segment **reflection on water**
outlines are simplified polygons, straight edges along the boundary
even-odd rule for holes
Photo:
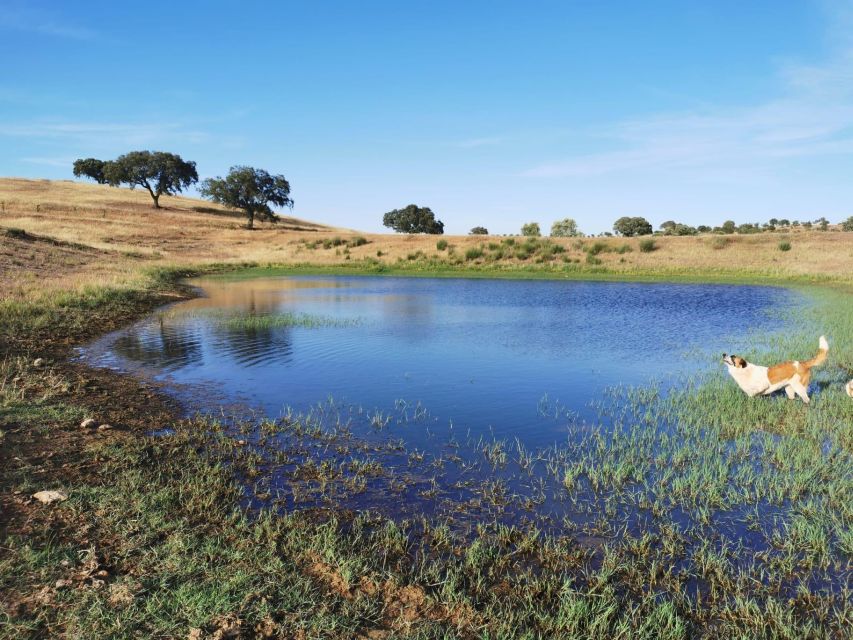
[[[275,277],[236,281],[198,280],[204,297],[177,304],[128,329],[108,336],[85,351],[88,358],[118,368],[140,368],[183,384],[214,384],[226,398],[243,400],[275,417],[285,405],[300,409],[329,396],[368,408],[390,410],[400,398],[429,408],[431,424],[406,436],[412,443],[425,443],[426,432],[446,431],[450,424],[467,432],[516,437],[530,445],[548,444],[560,438],[564,425],[542,416],[541,401],[546,396],[560,411],[589,416],[589,404],[609,385],[646,383],[692,367],[704,370],[716,365],[717,353],[739,347],[734,338],[756,328],[772,329],[776,323],[765,311],[791,301],[792,292],[775,288],[703,285],[414,279],[374,277]],[[223,314],[262,317],[285,313],[308,314],[321,319],[313,326],[234,325],[222,322]],[[195,399],[197,408],[212,410],[203,397]]]

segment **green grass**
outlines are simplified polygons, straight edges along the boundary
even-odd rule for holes
[[[847,277],[824,275],[784,276],[773,270],[746,270],[735,267],[698,271],[688,268],[671,267],[652,269],[635,269],[615,270],[603,265],[587,265],[573,262],[563,263],[557,261],[544,263],[506,264],[485,261],[481,263],[460,261],[453,263],[429,259],[423,255],[412,254],[412,261],[400,260],[390,265],[369,259],[352,261],[351,263],[326,266],[311,264],[280,265],[276,264],[252,265],[219,272],[215,277],[231,281],[256,277],[296,275],[375,275],[441,278],[555,280],[606,281],[625,282],[669,282],[735,284],[757,284],[771,286],[846,284],[851,281]]]
[[[841,387],[853,374],[853,304],[848,286],[807,288],[808,304],[789,311],[784,333],[755,336],[747,358],[763,363],[812,355],[820,333],[830,340],[830,360],[814,377],[822,387],[809,408],[781,397],[749,399],[719,369],[684,379],[676,391],[663,395],[656,386],[613,390],[599,403],[600,423],[577,425],[579,438],[559,448],[536,452],[500,439],[456,446],[446,458],[396,448],[394,432],[424,413],[401,404],[396,415],[363,416],[390,438],[387,445],[366,444],[350,432],[353,412],[326,410],[236,426],[251,446],[236,445],[234,429],[206,417],[174,424],[173,436],[94,440],[81,449],[76,465],[98,469],[97,477],[69,476],[64,485],[71,499],[54,508],[70,522],[87,526],[83,539],[46,526],[0,540],[0,589],[5,594],[38,594],[46,587],[45,602],[23,610],[0,609],[0,636],[186,637],[192,627],[210,634],[239,619],[244,634],[267,628],[285,637],[351,637],[377,629],[408,637],[569,637],[612,638],[842,637],[853,621],[849,580],[853,549],[853,404]],[[24,337],[59,333],[73,339],[86,334],[86,319],[117,323],[155,301],[188,271],[150,271],[142,291],[99,289],[0,309],[0,321]],[[32,441],[74,426],[84,414],[71,382],[58,367],[35,367],[30,358],[8,354],[0,367],[0,428],[24,428]],[[624,275],[567,264],[505,269],[442,269],[405,263],[383,274],[625,279]],[[373,492],[404,505],[407,490],[436,505],[430,517],[347,510],[347,500]],[[42,487],[39,461],[8,467],[9,490],[27,493]],[[361,264],[351,269],[247,269],[220,277],[298,273],[371,273]],[[573,515],[555,524],[536,515],[545,498],[554,498]],[[299,321],[299,317],[262,316],[233,319],[241,328]],[[244,510],[247,495],[275,496],[259,511]],[[525,241],[486,250],[543,251]],[[62,590],[55,581],[87,574],[93,575]],[[106,567],[105,585],[97,587],[91,568]],[[636,279],[681,279],[679,272],[663,272]],[[753,282],[756,276],[733,271],[719,276]],[[446,512],[439,508],[451,496],[466,496]],[[527,524],[506,516],[522,508]],[[274,471],[284,482],[276,488],[269,482]]]
[[[283,313],[256,315],[226,315],[204,314],[207,318],[212,318],[214,322],[220,326],[233,330],[261,330],[292,327],[312,328],[346,327],[359,325],[358,319],[344,319],[334,318],[312,314],[287,312]]]

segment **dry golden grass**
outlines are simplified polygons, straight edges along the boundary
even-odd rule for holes
[[[154,210],[147,192],[77,182],[0,178],[0,226],[80,245],[76,247],[2,237],[0,294],[21,297],[56,288],[76,288],[89,284],[131,284],[138,278],[142,267],[160,265],[191,265],[215,262],[249,262],[283,264],[343,265],[369,258],[388,264],[438,261],[453,268],[490,266],[486,258],[467,260],[464,253],[472,248],[499,244],[503,238],[484,236],[443,236],[452,250],[439,251],[436,247],[438,237],[391,234],[360,234],[285,216],[278,224],[259,223],[254,231],[245,230],[242,215],[210,202],[184,197],[162,197],[163,210]],[[714,277],[759,275],[783,279],[811,277],[853,281],[853,234],[834,230],[826,232],[766,233],[745,236],[655,237],[656,251],[641,253],[638,238],[553,239],[567,250],[550,263],[557,266],[567,260],[581,269],[598,268],[630,275],[675,273]],[[322,240],[351,239],[360,235],[369,241],[361,246],[323,246]],[[596,266],[587,262],[587,249],[594,243],[603,243],[604,249],[595,255]],[[502,267],[533,263],[507,257],[498,263]],[[779,242],[787,238],[792,243],[791,251],[779,251]],[[631,249],[620,254],[615,250],[626,245]]]

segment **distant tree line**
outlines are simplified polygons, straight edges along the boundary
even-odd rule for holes
[[[195,162],[183,160],[179,155],[160,151],[133,151],[109,161],[89,157],[76,160],[73,164],[73,176],[90,178],[98,183],[116,187],[124,184],[132,188],[141,187],[149,191],[155,209],[160,209],[159,199],[163,195],[176,195],[199,181]],[[245,213],[249,230],[253,227],[255,219],[276,221],[272,206],[292,208],[294,203],[290,195],[290,184],[283,175],[272,175],[264,170],[246,166],[233,166],[225,177],[210,178],[202,182],[199,191],[202,196],[220,204],[241,210]],[[613,223],[613,234],[626,237],[651,235],[688,236],[704,233],[727,234],[749,234],[796,228],[828,230],[829,221],[824,217],[804,222],[773,218],[764,223],[743,223],[739,225],[730,219],[715,227],[704,225],[692,226],[672,220],[663,221],[656,233],[648,220],[638,216],[622,216]],[[420,234],[444,234],[444,224],[430,208],[411,204],[403,208],[390,211],[383,215],[383,225],[401,233]],[[551,237],[574,237],[583,235],[574,219],[564,218],[553,223],[550,230]],[[520,228],[523,236],[537,237],[542,235],[539,222],[527,222]],[[840,224],[843,231],[853,231],[853,215]],[[488,235],[487,227],[475,226],[470,231],[470,235]]]

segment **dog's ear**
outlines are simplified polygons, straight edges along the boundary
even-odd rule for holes
[[[748,365],[745,359],[739,356],[732,356],[732,361],[737,368],[744,368]]]

